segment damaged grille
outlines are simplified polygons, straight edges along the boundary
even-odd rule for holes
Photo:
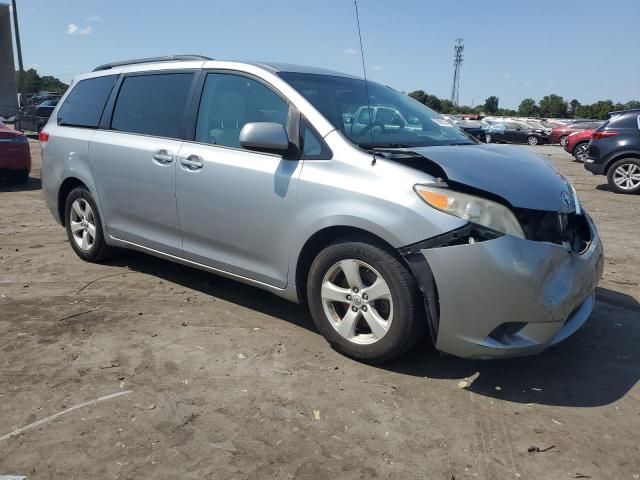
[[[569,249],[579,254],[585,252],[591,241],[591,230],[584,214],[568,213],[570,214],[554,212],[523,209],[515,209],[515,213],[522,227],[526,238],[530,240],[548,242],[566,246]]]

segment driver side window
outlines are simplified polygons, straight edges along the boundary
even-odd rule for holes
[[[279,123],[286,128],[289,104],[260,82],[240,75],[221,73],[209,73],[206,79],[201,98],[196,127],[195,141],[198,142],[240,148],[239,135],[245,124],[251,122],[272,122]]]

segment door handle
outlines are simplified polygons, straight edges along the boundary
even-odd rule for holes
[[[156,151],[152,156],[154,160],[161,164],[169,164],[173,162],[174,158],[173,154],[169,151],[165,149],[161,149],[161,150]]]
[[[180,162],[182,166],[186,167],[186,169],[191,170],[198,170],[202,168],[204,164],[202,160],[199,156],[195,155],[188,155],[190,156],[180,158]]]

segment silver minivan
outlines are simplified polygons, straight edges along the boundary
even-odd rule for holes
[[[596,228],[578,200],[575,190],[546,160],[523,148],[480,144],[430,109],[392,88],[341,73],[293,65],[220,61],[197,56],[174,56],[109,63],[75,79],[41,133],[43,190],[51,214],[66,228],[71,247],[85,261],[105,260],[117,247],[134,249],[254,285],[296,302],[307,302],[318,329],[336,350],[369,363],[389,361],[412,347],[427,331],[437,350],[466,358],[490,358],[533,354],[570,336],[587,320],[594,306],[595,289],[603,268],[603,252]]]

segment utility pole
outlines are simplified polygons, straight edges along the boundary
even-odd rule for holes
[[[19,75],[18,88],[20,95],[20,102],[22,106],[24,99],[24,72],[20,39],[17,13],[16,0],[12,0],[12,7],[14,27],[17,56],[18,57]]]
[[[459,105],[460,74],[460,70],[463,59],[463,55],[464,47],[462,38],[457,38],[455,42],[454,49],[454,72],[451,95],[450,99],[453,104],[457,106]]]

